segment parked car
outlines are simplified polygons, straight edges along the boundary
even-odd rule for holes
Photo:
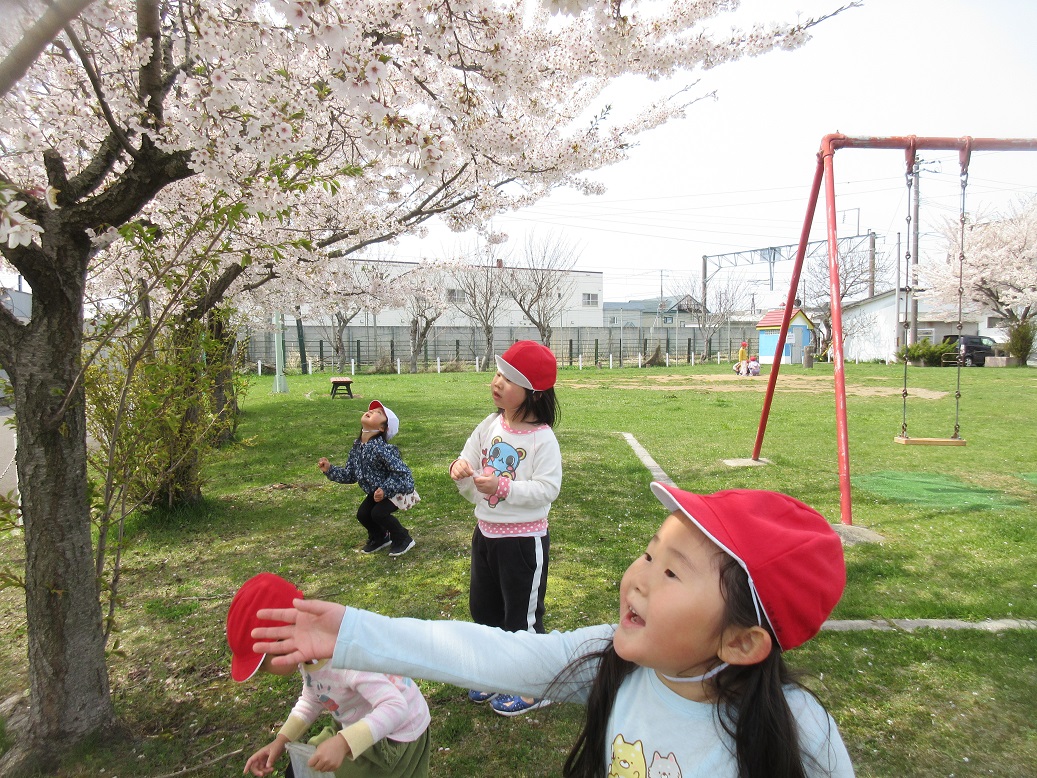
[[[942,343],[956,345],[963,355],[965,366],[983,366],[987,357],[995,355],[995,342],[991,337],[974,335],[961,335],[959,344],[959,335],[948,335],[943,338]]]

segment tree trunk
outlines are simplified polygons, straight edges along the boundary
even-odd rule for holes
[[[418,354],[423,344],[423,340],[419,331],[419,319],[413,319],[410,326],[410,337],[411,351],[409,361],[409,372],[414,375],[418,372],[417,368]]]
[[[234,332],[227,328],[225,318],[220,311],[209,316],[209,327],[210,335],[214,341],[220,344],[219,351],[220,361],[213,377],[213,400],[215,413],[222,421],[214,438],[214,445],[219,448],[232,441],[236,433],[240,410],[237,400],[237,394],[234,381],[237,363],[236,352],[236,340]]]
[[[489,369],[497,370],[493,363],[494,357],[494,329],[492,325],[484,324],[483,330],[485,341],[485,349],[484,354],[485,364],[493,367]]]
[[[341,373],[347,368],[349,359],[348,346],[344,339],[345,331],[346,327],[351,319],[346,319],[337,312],[335,313],[334,336],[335,340],[334,344],[337,366],[337,370]]]
[[[30,696],[28,727],[24,766],[12,763],[15,753],[0,763],[0,773],[10,775],[29,767],[52,769],[64,748],[115,723],[105,659],[102,620],[92,549],[90,512],[87,494],[84,394],[80,378],[83,323],[82,306],[85,273],[68,266],[86,267],[87,246],[67,245],[58,247],[52,260],[61,283],[34,285],[32,320],[20,333],[20,343],[5,365],[14,388],[18,444],[17,468],[25,533],[26,607]]]

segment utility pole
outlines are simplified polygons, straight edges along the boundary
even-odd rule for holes
[[[898,231],[896,238],[896,260],[897,264],[896,269],[895,304],[895,327],[894,352],[898,351],[902,343],[901,339],[903,335],[900,317],[901,313],[900,304],[902,288],[901,269],[901,235]]]
[[[911,255],[911,265],[909,278],[911,306],[909,344],[915,344],[918,340],[918,305],[917,298],[919,251],[919,217],[920,197],[919,186],[920,178],[919,174],[920,166],[917,160],[913,165],[912,171],[913,187],[912,214]]]
[[[284,371],[285,366],[284,351],[284,318],[282,313],[278,313],[273,316],[274,334],[275,358],[275,377],[272,391],[275,393],[288,393],[288,387]]]
[[[870,230],[868,231],[869,241],[869,264],[868,287],[868,297],[872,299],[875,295],[876,255],[876,234]]]

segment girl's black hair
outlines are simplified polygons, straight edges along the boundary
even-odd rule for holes
[[[783,688],[798,681],[785,664],[780,647],[772,633],[772,651],[761,663],[744,666],[730,666],[712,680],[720,724],[733,740],[739,778],[805,778],[806,774],[795,720],[786,700]],[[597,662],[598,668],[588,697],[584,727],[567,757],[562,773],[565,778],[605,778],[607,768],[601,756],[608,752],[607,726],[619,688],[638,665],[618,657],[611,640],[604,649],[582,656],[566,669],[557,682],[560,687],[582,667]],[[746,573],[732,557],[722,553],[720,568],[721,590],[725,600],[725,625],[755,626],[758,622]]]
[[[560,418],[560,407],[553,387],[546,390],[536,391],[525,388],[525,398],[520,408],[522,419],[527,422],[544,424],[553,428]]]
[[[801,752],[797,726],[784,692],[784,686],[799,685],[796,676],[785,663],[782,650],[769,626],[765,622],[764,627],[771,635],[772,649],[762,662],[751,665],[733,665],[717,675],[712,681],[720,724],[733,739],[740,778],[771,776],[778,778],[805,778],[807,773],[803,762],[805,755]],[[736,560],[723,553],[720,564],[721,591],[725,601],[725,625],[753,626],[758,624],[756,611],[746,572]]]
[[[602,754],[607,753],[607,726],[619,688],[626,679],[637,667],[635,663],[619,658],[611,640],[604,649],[584,655],[562,672],[565,679],[587,664],[598,662],[598,668],[587,700],[584,726],[572,748],[563,766],[562,775],[566,778],[606,778],[606,767],[602,760]],[[564,684],[564,680],[558,680],[558,685]]]

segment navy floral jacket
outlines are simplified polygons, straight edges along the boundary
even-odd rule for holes
[[[371,494],[380,487],[388,498],[401,494],[407,494],[415,490],[413,475],[409,467],[404,463],[396,446],[389,443],[381,436],[377,436],[366,443],[356,440],[351,449],[345,466],[331,466],[326,473],[327,478],[333,481],[346,484],[357,483],[366,494]]]

